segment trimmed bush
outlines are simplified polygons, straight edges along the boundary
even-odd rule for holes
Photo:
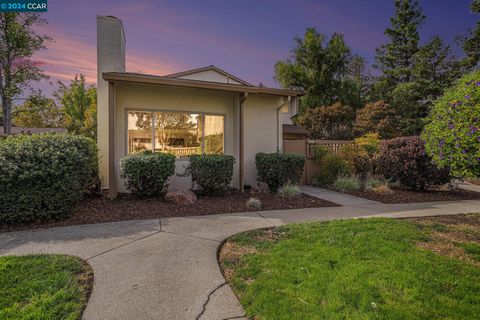
[[[167,179],[175,173],[175,155],[164,153],[154,153],[150,151],[145,151],[143,152],[130,154],[122,158],[120,162],[120,176],[124,179],[125,187],[135,195],[141,197],[162,195],[165,191],[167,187]]]
[[[85,191],[98,179],[98,165],[97,150],[95,142],[89,138],[67,134],[36,134],[34,135],[21,135],[0,139],[0,223],[14,223],[31,222],[37,220],[44,220],[65,218],[69,216],[76,202],[82,199]]]
[[[326,187],[331,186],[338,177],[343,176],[347,176],[352,174],[353,170],[351,165],[345,160],[337,156],[326,156],[322,162],[321,170],[321,174],[315,177],[312,182],[312,185],[319,187]]]
[[[377,162],[377,171],[386,178],[393,181],[398,181],[403,185],[413,190],[425,190],[434,184],[443,184],[450,181],[449,168],[440,169],[433,163],[431,158],[426,154],[424,141],[418,136],[412,137],[402,137],[389,140],[383,141],[381,145],[380,152]]]
[[[235,159],[232,155],[211,154],[209,155],[193,155],[189,157],[190,163],[187,169],[187,174],[191,176],[193,184],[197,184],[206,194],[221,194],[229,188],[233,175]]]
[[[277,153],[256,153],[255,163],[257,171],[257,178],[259,181],[267,183],[272,193],[276,193],[280,187],[289,182],[297,185],[300,181],[303,173],[305,161],[305,156],[299,154]]]
[[[349,191],[356,191],[360,190],[361,186],[360,180],[355,176],[340,176],[335,180],[333,184],[333,188],[337,190],[342,192]]]

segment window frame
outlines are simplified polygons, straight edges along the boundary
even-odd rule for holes
[[[128,138],[128,116],[129,112],[139,112],[152,113],[152,153],[155,149],[155,113],[160,112],[171,112],[182,113],[197,114],[203,117],[203,121],[205,122],[205,117],[206,115],[219,116],[223,116],[223,149],[225,155],[226,145],[225,147],[227,127],[226,129],[227,121],[227,114],[220,112],[208,112],[187,110],[169,109],[160,109],[138,108],[134,108],[126,107],[124,115],[124,131],[125,133],[124,137],[124,141],[125,155],[129,155]],[[202,138],[201,145],[202,155],[206,154],[205,153],[205,123],[202,125]],[[188,161],[188,157],[176,157],[176,161]]]

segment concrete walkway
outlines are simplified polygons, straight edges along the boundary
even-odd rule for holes
[[[455,214],[480,211],[480,201],[471,201],[393,205],[369,203],[319,190],[324,198],[346,204],[341,207],[254,212],[246,213],[121,222],[91,225],[63,227],[41,230],[0,234],[0,254],[60,253],[78,256],[88,261],[94,270],[94,288],[83,319],[243,319],[244,313],[230,288],[225,282],[217,262],[217,250],[223,240],[236,233],[253,229],[301,222],[376,216],[403,217]]]

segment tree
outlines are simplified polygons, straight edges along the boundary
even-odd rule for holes
[[[424,21],[425,17],[417,0],[395,0],[395,14],[390,20],[393,27],[385,29],[385,34],[390,38],[390,42],[382,46],[376,50],[376,62],[375,67],[383,72],[383,76],[386,80],[387,85],[394,86],[399,83],[410,82],[412,79],[412,69],[414,62],[413,58],[419,49],[419,44],[420,40],[419,29]]]
[[[426,142],[426,149],[436,163],[441,167],[450,167],[452,174],[458,177],[471,177],[480,178],[480,70],[466,75],[457,81],[455,86],[445,91],[444,95],[437,100],[428,119],[428,122],[423,133],[423,137]]]
[[[34,27],[45,24],[46,20],[42,18],[39,14],[35,13],[0,12],[0,94],[3,112],[4,133],[9,134],[11,133],[12,102],[15,96],[19,95],[28,86],[30,82],[39,80],[46,77],[42,71],[34,62],[29,59],[34,53],[41,49],[46,48],[46,43],[51,39],[44,35],[39,35],[34,31]]]
[[[354,129],[354,134],[360,136],[369,133],[377,133],[383,138],[391,138],[398,135],[398,116],[393,108],[382,100],[373,103],[369,103],[357,111],[353,131]]]
[[[275,79],[279,82],[282,87],[286,88],[302,90],[305,94],[300,100],[302,110],[313,108],[323,105],[330,105],[340,100],[344,103],[349,103],[356,102],[355,95],[359,93],[351,94],[351,88],[355,83],[349,76],[349,67],[351,67],[352,56],[350,48],[346,44],[342,34],[334,33],[330,38],[317,32],[314,28],[308,28],[305,33],[303,39],[298,37],[294,38],[296,46],[292,51],[292,58],[285,61],[278,61],[275,65]]]
[[[97,117],[97,95],[95,86],[86,84],[85,76],[81,74],[75,76],[68,85],[58,81],[59,89],[53,93],[54,95],[62,106],[62,111],[65,117],[65,124],[69,132],[84,135],[91,138],[96,139]]]
[[[474,29],[469,31],[468,36],[459,37],[458,39],[461,45],[466,56],[462,62],[464,66],[468,69],[473,68],[477,66],[480,60],[480,21],[478,21]],[[480,0],[473,0],[470,6],[471,13],[480,14]]]
[[[350,107],[338,102],[329,106],[320,106],[316,108],[310,108],[297,117],[297,124],[310,131],[311,138],[342,139],[350,139],[352,136],[352,125],[355,114],[353,108]]]
[[[29,96],[23,105],[15,107],[12,113],[14,126],[29,127],[46,127],[50,128],[61,127],[63,126],[63,115],[53,99],[45,97],[42,93],[38,91]]]

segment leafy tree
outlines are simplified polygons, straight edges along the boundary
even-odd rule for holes
[[[466,68],[473,68],[477,66],[480,60],[480,21],[477,21],[475,28],[473,30],[469,30],[469,36],[459,37],[458,39],[464,51],[466,56],[463,63]],[[473,0],[470,6],[471,13],[480,14],[480,0]]]
[[[46,77],[44,73],[29,59],[35,52],[46,47],[46,43],[51,40],[47,36],[37,34],[34,30],[35,27],[45,24],[46,20],[42,18],[39,14],[35,13],[0,12],[0,95],[3,112],[4,133],[11,134],[12,110],[12,102],[15,96],[19,95],[28,86],[30,82],[39,80]]]
[[[393,108],[382,100],[373,103],[369,103],[357,111],[353,131],[354,129],[354,134],[360,136],[369,133],[377,133],[383,138],[391,138],[398,135],[398,116]]]
[[[72,133],[84,135],[91,138],[96,139],[97,130],[97,95],[95,86],[86,84],[85,76],[81,74],[75,76],[68,85],[58,81],[59,89],[53,93],[54,95],[62,106],[62,111],[64,114],[66,128]]]
[[[393,27],[385,29],[385,34],[390,38],[390,42],[377,49],[376,62],[375,67],[382,71],[384,77],[387,81],[387,85],[394,86],[399,83],[408,82],[412,81],[412,68],[414,64],[414,56],[419,49],[419,45],[420,39],[419,30],[425,18],[420,7],[418,0],[395,0],[395,14],[390,20]]]
[[[451,88],[445,91],[445,93],[434,105],[423,134],[423,137],[426,141],[426,149],[436,163],[441,167],[450,167],[453,175],[460,177],[480,177],[480,70],[466,75],[458,80],[457,84]]]
[[[355,96],[359,93],[352,94],[353,89],[351,87],[355,85],[355,81],[352,81],[349,72],[352,65],[352,56],[350,48],[346,44],[342,34],[334,33],[330,38],[318,32],[313,28],[308,28],[305,33],[303,38],[293,38],[296,45],[292,52],[292,58],[285,61],[278,61],[275,65],[275,79],[280,83],[282,87],[302,90],[305,94],[301,99],[301,106],[302,110],[313,108],[323,105],[330,105],[339,100],[345,103],[350,103],[355,102]],[[353,68],[357,72],[360,68]],[[354,61],[358,64],[359,60]]]
[[[329,106],[320,106],[316,108],[312,108],[308,109],[303,113],[297,117],[297,123],[301,126],[309,130],[312,138],[341,139],[350,139],[352,136],[352,124],[355,116],[353,108],[350,107],[338,102]]]
[[[63,127],[63,115],[53,99],[45,97],[41,92],[36,92],[29,96],[23,105],[15,107],[13,111],[13,122],[16,126],[27,127]]]

